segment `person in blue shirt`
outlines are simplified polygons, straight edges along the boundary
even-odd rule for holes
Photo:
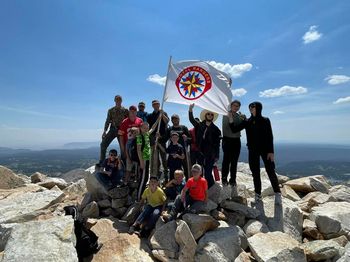
[[[141,118],[143,122],[147,122],[147,118],[148,114],[145,110],[145,103],[141,101],[142,102],[139,102],[138,106],[137,117]]]

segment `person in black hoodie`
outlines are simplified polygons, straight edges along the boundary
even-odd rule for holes
[[[198,164],[202,165],[204,169],[204,176],[208,183],[208,188],[215,184],[212,173],[215,162],[217,162],[219,158],[220,145],[221,135],[221,131],[214,123],[218,115],[217,114],[207,110],[203,110],[201,113],[201,122],[197,121],[193,116],[193,110],[194,104],[189,105],[189,120],[193,125],[196,131],[197,144],[199,147],[200,155],[199,159]]]
[[[281,195],[277,177],[275,170],[274,156],[273,135],[270,120],[267,118],[262,116],[262,104],[259,102],[254,102],[248,105],[251,115],[251,117],[235,126],[234,122],[230,123],[230,127],[233,132],[237,132],[245,128],[246,132],[248,152],[249,152],[249,164],[253,177],[254,186],[256,195],[255,197],[256,201],[261,201],[261,188],[260,165],[260,156],[264,163],[264,165],[272,186],[275,193],[275,199],[277,203],[281,203]]]

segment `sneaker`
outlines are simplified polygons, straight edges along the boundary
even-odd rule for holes
[[[275,193],[275,204],[277,205],[281,205],[282,203],[282,196],[280,192],[276,192],[278,193]]]

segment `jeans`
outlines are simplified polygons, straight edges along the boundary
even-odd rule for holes
[[[187,195],[186,193],[185,202],[184,204],[181,199],[181,195],[178,195],[175,200],[174,204],[171,211],[171,215],[175,217],[173,218],[176,218],[177,214],[189,207],[190,211],[193,213],[197,213],[205,210],[206,203],[203,201],[193,200],[188,193]]]
[[[147,229],[152,229],[155,225],[157,221],[161,214],[162,208],[163,207],[162,205],[154,207],[151,207],[153,206],[146,204],[148,205],[145,205],[144,209],[141,214],[140,214],[136,220],[136,223],[141,224],[145,222],[145,227],[147,227]]]
[[[228,174],[230,170],[230,184],[236,185],[236,181],[237,163],[239,158],[241,147],[241,143],[240,138],[236,138],[224,137],[223,140],[222,145],[223,151],[222,174],[222,180],[227,180]]]
[[[121,180],[123,177],[123,170],[119,170],[116,172],[112,172],[111,176],[109,176],[106,174],[101,172],[97,172],[95,175],[97,180],[108,190],[120,184],[121,184]]]
[[[275,163],[270,160],[267,160],[267,154],[269,153],[254,151],[256,150],[249,150],[249,164],[253,177],[255,192],[256,193],[260,195],[261,193],[261,188],[260,165],[260,157],[261,157],[264,163],[266,172],[267,172],[269,178],[272,186],[275,193],[279,193],[280,191],[277,176],[275,172]]]

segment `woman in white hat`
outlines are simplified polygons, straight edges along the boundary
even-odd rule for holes
[[[215,163],[219,158],[220,146],[221,132],[219,128],[213,122],[218,118],[218,114],[207,110],[202,110],[200,117],[201,121],[196,121],[193,116],[193,110],[194,104],[189,105],[189,119],[191,123],[192,123],[196,130],[196,135],[197,143],[199,147],[200,151],[200,163],[204,169],[204,176],[208,183],[209,189],[215,182],[212,173],[213,167]]]

